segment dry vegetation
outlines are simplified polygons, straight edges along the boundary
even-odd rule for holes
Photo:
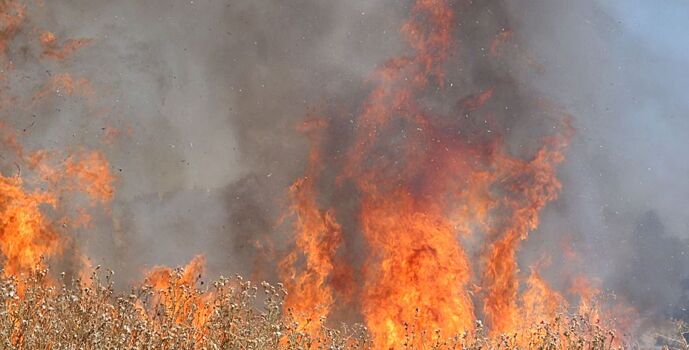
[[[281,310],[286,291],[281,288],[264,283],[258,286],[237,277],[231,279],[221,278],[203,291],[174,281],[181,280],[183,272],[178,269],[172,273],[170,286],[163,290],[156,290],[149,286],[136,287],[129,293],[119,294],[114,291],[110,272],[99,277],[95,272],[89,282],[52,280],[46,270],[39,270],[21,279],[12,277],[0,279],[0,330],[1,348],[46,349],[352,349],[370,348],[371,343],[363,326],[332,328],[322,326],[317,334],[308,335]],[[406,342],[410,344],[424,344],[423,349],[514,349],[527,347],[534,349],[609,349],[614,347],[614,333],[589,322],[582,316],[562,317],[554,323],[535,325],[528,334],[492,338],[487,336],[483,327],[479,323],[475,336],[459,335],[451,339],[440,339],[439,333],[427,334],[408,327]]]

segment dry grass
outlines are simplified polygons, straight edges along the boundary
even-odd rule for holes
[[[119,294],[114,291],[109,272],[98,278],[95,273],[89,282],[51,280],[46,270],[39,270],[22,279],[0,278],[0,348],[43,349],[349,349],[370,348],[371,343],[363,326],[332,328],[322,326],[318,334],[308,335],[281,310],[285,292],[281,287],[263,283],[259,287],[238,277],[230,279],[221,278],[202,292],[197,288],[175,283],[182,277],[182,270],[174,270],[170,287],[157,291],[145,286],[133,289],[131,293]],[[608,349],[613,348],[615,334],[587,321],[583,316],[562,316],[552,323],[536,325],[526,334],[490,338],[479,323],[475,335],[462,334],[450,339],[441,339],[438,333],[428,333],[408,328],[405,341],[409,344],[422,344],[422,349]]]

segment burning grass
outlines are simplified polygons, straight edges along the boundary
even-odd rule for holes
[[[274,258],[282,285],[253,284],[238,277],[202,285],[203,258],[195,258],[185,269],[153,268],[144,282],[123,295],[113,290],[112,273],[91,272],[89,261],[79,249],[69,250],[73,239],[80,248],[75,229],[88,227],[93,215],[109,215],[117,181],[104,150],[76,148],[63,151],[23,148],[24,130],[0,122],[0,256],[3,268],[0,278],[0,348],[49,349],[496,349],[606,349],[626,347],[637,314],[620,302],[617,309],[595,304],[601,291],[585,276],[566,276],[554,289],[541,278],[536,265],[528,275],[517,262],[523,241],[538,228],[542,209],[559,197],[562,186],[556,172],[575,133],[571,116],[546,101],[505,84],[513,78],[501,75],[509,46],[518,46],[512,32],[502,27],[488,47],[491,55],[471,55],[470,60],[485,60],[486,67],[501,68],[475,82],[456,71],[458,52],[473,52],[470,43],[455,41],[453,33],[464,28],[479,2],[454,3],[448,0],[415,0],[399,32],[409,48],[379,66],[366,83],[370,93],[350,112],[357,115],[343,138],[330,137],[343,129],[338,115],[310,116],[298,129],[312,142],[305,172],[288,188],[289,208],[279,222],[293,225],[286,231],[289,246]],[[56,71],[21,98],[2,92],[0,100],[21,111],[71,101],[81,103],[94,115],[98,88],[86,78]],[[59,39],[51,31],[33,30],[41,46],[37,59],[67,62],[77,49],[93,43],[91,39]],[[0,61],[24,22],[25,6],[16,1],[0,1]],[[530,146],[514,154],[510,143],[511,125],[522,121],[522,115],[543,119],[544,130],[534,130]],[[72,260],[80,262],[80,279],[58,278],[45,270],[51,261]],[[330,324],[343,308],[350,310],[366,325],[334,327]],[[112,146],[121,130],[103,126],[104,144]],[[467,80],[460,92],[449,92],[448,86]],[[367,249],[359,250],[351,242],[364,242]]]
[[[97,268],[87,282],[63,277],[56,282],[50,278],[47,269],[38,269],[21,277],[3,277],[0,281],[0,339],[2,348],[45,349],[347,349],[376,348],[364,326],[327,327],[322,320],[310,320],[306,322],[317,324],[316,332],[306,331],[315,328],[308,324],[298,324],[283,305],[287,293],[281,285],[255,284],[240,278],[221,278],[204,287],[198,280],[189,281],[190,271],[181,268],[173,270],[156,270],[145,283],[127,293],[116,293],[113,287],[111,270],[104,273]],[[533,325],[525,332],[490,337],[479,321],[473,333],[464,333],[445,339],[440,332],[417,331],[410,323],[401,325],[405,331],[402,349],[609,349],[621,347],[616,334],[590,319],[590,315],[571,315],[561,314],[550,323],[540,322]],[[164,278],[164,284],[150,279],[153,275]],[[23,292],[18,292],[18,285],[22,286]]]

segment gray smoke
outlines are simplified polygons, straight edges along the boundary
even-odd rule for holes
[[[140,277],[143,269],[158,264],[178,266],[200,252],[206,255],[210,275],[255,272],[262,253],[255,249],[257,240],[270,235],[284,206],[285,188],[301,173],[308,145],[294,128],[318,104],[339,95],[365,94],[361,83],[377,65],[403,47],[396,32],[406,9],[393,1],[370,3],[366,1],[336,2],[241,1],[158,1],[154,2],[52,1],[41,6],[29,3],[27,19],[8,54],[17,67],[11,76],[23,86],[14,88],[15,95],[30,95],[55,74],[67,73],[90,80],[97,98],[90,102],[79,96],[50,97],[33,107],[34,116],[19,113],[6,116],[14,130],[32,125],[22,138],[28,148],[70,149],[81,147],[105,149],[114,172],[119,178],[111,215],[102,215],[91,229],[76,234],[80,246],[98,263],[118,271],[123,286]],[[92,38],[96,41],[61,63],[41,59],[37,39],[42,30],[52,30],[60,41],[72,38]],[[133,129],[131,136],[122,135],[114,146],[102,145],[104,128],[112,126],[124,131]]]
[[[686,176],[689,165],[685,159],[688,142],[689,120],[685,115],[689,110],[683,87],[686,83],[679,79],[689,56],[677,47],[666,34],[687,32],[686,22],[679,21],[687,5],[672,1],[656,7],[639,1],[623,2],[588,1],[532,1],[528,6],[512,9],[519,34],[544,66],[544,74],[522,78],[537,86],[542,94],[556,100],[575,116],[575,126],[578,131],[561,171],[564,187],[560,200],[549,208],[540,231],[541,235],[575,234],[577,247],[585,256],[583,268],[604,281],[604,286],[625,297],[644,314],[676,314],[686,307],[680,299],[686,289],[684,280],[689,276],[688,218],[682,213],[689,186]]]
[[[197,253],[207,254],[210,276],[237,272],[275,278],[268,266],[275,262],[270,249],[257,247],[256,240],[275,236],[277,218],[285,204],[284,189],[303,172],[308,143],[293,127],[308,114],[334,115],[344,125],[357,115],[357,108],[368,91],[364,83],[376,66],[406,49],[397,32],[411,1],[234,0],[230,1],[47,1],[44,6],[29,5],[29,22],[19,36],[30,39],[38,29],[53,30],[59,39],[86,37],[96,41],[62,63],[39,61],[35,51],[11,47],[19,92],[52,74],[67,72],[90,79],[97,94],[94,107],[72,97],[43,104],[36,113],[18,113],[3,117],[20,130],[35,121],[24,141],[36,147],[101,147],[102,128],[110,125],[135,131],[107,151],[114,171],[120,179],[111,217],[104,215],[93,229],[78,233],[85,250],[99,262],[122,273],[124,283],[140,277],[142,266],[183,264]],[[687,150],[687,104],[679,78],[688,57],[657,49],[644,33],[645,26],[668,23],[626,23],[630,19],[619,8],[602,1],[537,0],[526,3],[484,1],[481,5],[458,1],[457,51],[448,64],[448,79],[455,86],[434,97],[434,103],[453,107],[462,97],[492,86],[498,87],[492,108],[509,107],[512,112],[499,117],[514,152],[533,147],[549,126],[524,98],[549,100],[573,115],[577,132],[559,173],[564,185],[562,196],[543,213],[543,223],[526,244],[523,258],[525,265],[560,246],[567,235],[585,263],[580,269],[595,276],[646,314],[674,314],[682,301],[682,280],[689,277],[689,266],[686,253],[689,223],[683,204],[689,193]],[[503,28],[514,30],[516,45],[507,45],[505,59],[499,63],[484,59],[492,39]],[[563,283],[552,270],[553,283]]]

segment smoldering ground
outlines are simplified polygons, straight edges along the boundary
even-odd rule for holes
[[[90,37],[96,41],[65,61],[36,66],[30,50],[13,47],[9,52],[16,66],[16,89],[33,89],[30,81],[61,70],[90,79],[97,94],[92,106],[68,98],[45,104],[36,112],[4,116],[17,130],[35,123],[22,139],[28,146],[61,148],[85,145],[100,147],[103,128],[133,129],[107,151],[113,171],[119,176],[112,215],[104,215],[92,228],[76,234],[93,261],[116,269],[124,283],[140,277],[142,266],[183,264],[196,254],[206,253],[210,275],[261,271],[260,276],[274,280],[272,251],[256,240],[273,239],[278,247],[286,241],[276,222],[285,204],[284,189],[303,172],[308,143],[294,128],[307,115],[329,115],[340,129],[333,129],[330,152],[338,153],[337,143],[347,141],[347,125],[356,124],[357,107],[368,91],[365,81],[385,59],[406,50],[397,30],[407,11],[408,1],[194,1],[155,2],[63,1],[29,4],[29,23],[20,35],[35,35],[28,28],[48,28],[60,38]],[[599,278],[644,313],[665,315],[681,309],[682,281],[689,274],[685,248],[689,224],[682,212],[689,188],[685,150],[688,127],[679,71],[687,56],[656,46],[637,27],[675,25],[660,15],[638,24],[623,9],[592,0],[573,3],[560,0],[513,3],[487,1],[480,5],[457,2],[456,53],[447,66],[449,87],[428,98],[429,106],[451,110],[461,98],[494,85],[502,87],[489,108],[509,108],[512,112],[499,114],[501,128],[515,153],[549,131],[550,124],[526,101],[549,100],[572,115],[576,133],[560,171],[563,194],[542,213],[543,223],[522,249],[523,267],[541,258],[543,252],[557,252],[565,240],[582,256],[580,269]],[[507,45],[501,63],[485,63],[493,37],[502,30],[514,31],[514,44]],[[556,283],[563,283],[554,269],[547,275]],[[95,110],[108,110],[96,117]]]

